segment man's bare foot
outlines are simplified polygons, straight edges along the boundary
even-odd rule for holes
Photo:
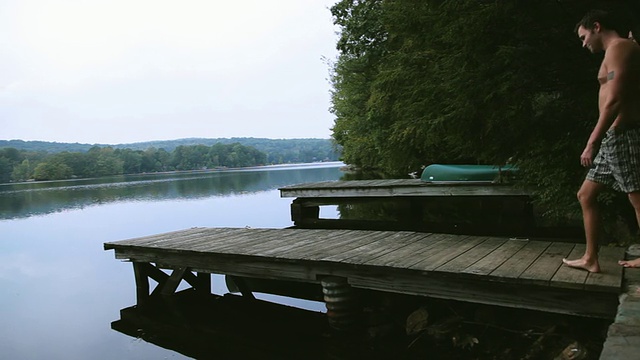
[[[572,260],[564,259],[563,257],[563,263],[568,266],[571,267],[586,270],[590,272],[595,273],[600,272],[600,269],[599,264],[597,260],[591,261],[584,260],[583,258]]]
[[[618,261],[618,264],[625,267],[631,268],[635,268],[640,267],[640,258],[632,260],[622,260]]]

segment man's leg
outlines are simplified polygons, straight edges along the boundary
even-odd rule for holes
[[[584,226],[586,239],[586,249],[584,254],[581,258],[573,260],[563,259],[564,264],[571,267],[580,268],[592,272],[600,272],[598,260],[598,238],[600,230],[600,221],[599,210],[597,202],[597,197],[604,187],[604,185],[589,180],[585,180],[582,185],[577,195],[582,209]]]
[[[640,191],[635,191],[637,192],[628,193],[629,200],[635,211],[637,222],[640,227]],[[640,258],[636,259],[627,261],[625,260],[621,260],[617,263],[625,267],[640,267]]]

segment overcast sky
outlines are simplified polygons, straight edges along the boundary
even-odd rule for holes
[[[196,137],[329,138],[334,116],[329,111],[330,99],[329,66],[324,58],[334,60],[337,55],[335,48],[337,37],[329,8],[336,0],[0,0],[0,140],[12,139],[111,144]]]

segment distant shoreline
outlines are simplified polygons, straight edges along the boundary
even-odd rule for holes
[[[178,174],[201,173],[224,171],[233,171],[256,170],[284,169],[302,167],[337,167],[346,166],[346,164],[340,161],[328,161],[326,162],[300,163],[274,164],[272,165],[263,165],[244,167],[220,167],[208,169],[182,170],[155,172],[150,172],[131,174],[123,174],[122,176],[150,175],[159,174],[157,175],[166,174]]]
[[[300,163],[275,164],[245,167],[232,167],[234,168],[221,167],[209,169],[185,170],[180,170],[156,172],[149,172],[130,174],[113,175],[102,177],[63,179],[65,180],[28,181],[18,182],[0,183],[0,187],[5,186],[31,184],[42,184],[58,182],[66,182],[92,180],[103,178],[124,177],[150,176],[157,175],[182,174],[196,174],[231,171],[272,170],[283,170],[297,168],[303,168],[316,167],[320,168],[325,167],[343,167],[347,165],[340,161],[328,161],[324,162]]]

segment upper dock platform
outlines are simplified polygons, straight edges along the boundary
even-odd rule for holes
[[[544,236],[535,227],[529,192],[509,184],[486,181],[450,181],[428,182],[417,179],[384,179],[382,180],[369,180],[327,181],[286,186],[279,189],[281,197],[293,197],[291,208],[291,219],[295,226],[303,228],[337,228],[383,230],[400,230],[493,235]],[[320,206],[345,205],[350,209],[373,206],[367,209],[341,212],[340,219],[321,218]],[[461,220],[452,215],[443,220],[439,218],[443,212],[438,209],[445,207],[452,209],[452,204],[457,204],[458,213],[474,214],[479,216],[468,216]],[[478,224],[471,224],[470,219],[492,217]],[[378,218],[358,217],[359,214],[377,214]],[[350,217],[347,212],[358,215]]]
[[[445,196],[528,196],[529,192],[517,188],[512,185],[481,181],[473,182],[426,182],[419,179],[385,179],[381,180],[360,180],[338,181],[328,181],[287,186],[279,189],[282,197],[313,198],[340,198],[351,197],[355,198],[370,197],[422,197]]]

